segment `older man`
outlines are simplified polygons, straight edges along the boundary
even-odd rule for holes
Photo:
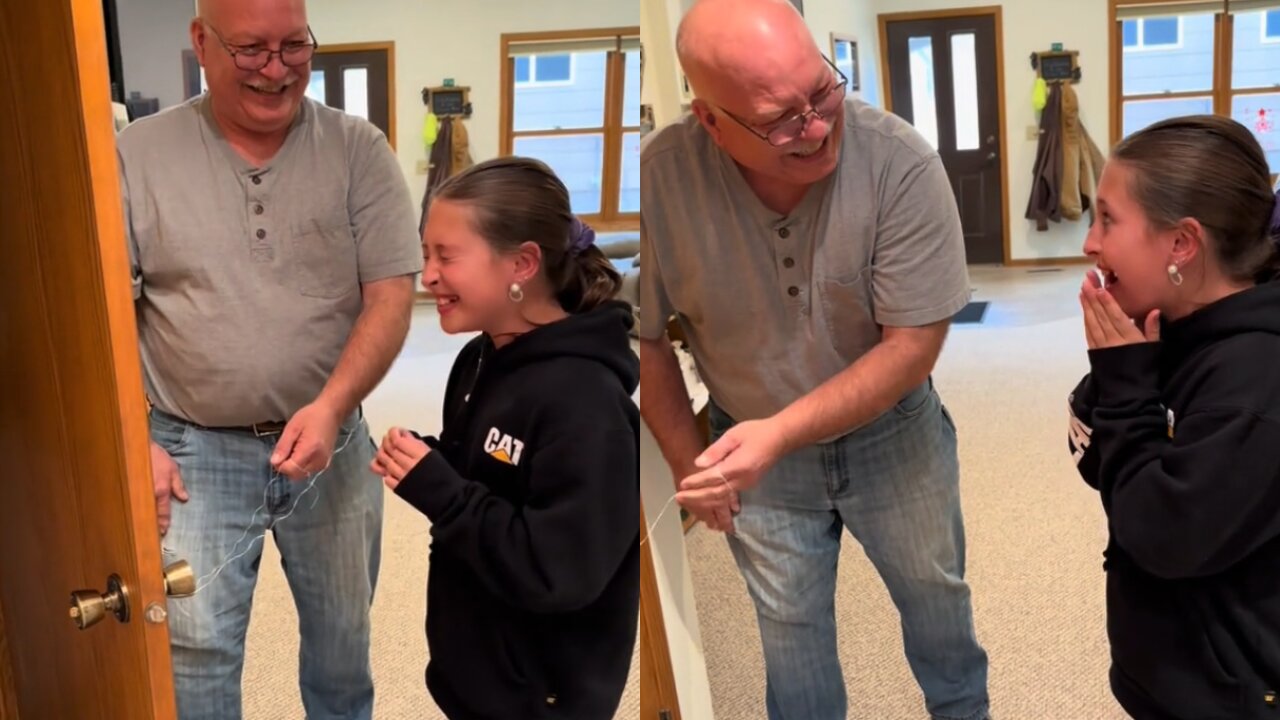
[[[767,668],[767,712],[771,720],[829,720],[846,717],[846,694],[836,648],[834,594],[842,532],[847,526],[876,567],[901,615],[906,654],[932,718],[973,720],[988,717],[987,656],[975,638],[964,559],[955,429],[929,379],[953,316],[968,300],[963,238],[947,176],[936,152],[903,120],[846,97],[847,79],[820,53],[802,19],[785,0],[702,0],[682,20],[678,54],[697,96],[690,116],[653,134],[642,152],[642,410],[681,486],[679,501],[712,528],[730,531],[729,544],[756,606]],[[711,420],[718,442],[704,450],[664,327],[673,314],[679,317],[712,397]]]
[[[370,610],[379,563],[383,489],[368,469],[374,451],[359,405],[389,368],[407,336],[415,273],[422,268],[412,203],[396,159],[382,134],[369,123],[304,99],[315,46],[302,0],[204,0],[189,32],[210,86],[207,94],[129,126],[118,139],[145,380],[151,403],[152,460],[165,556],[190,561],[200,579],[195,597],[176,601],[169,616],[179,714],[183,720],[240,718],[244,642],[265,532],[273,531],[300,616],[300,693],[309,719],[370,718],[374,699],[369,660]]]

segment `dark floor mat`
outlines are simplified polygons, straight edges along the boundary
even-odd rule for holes
[[[989,303],[985,301],[970,302],[953,317],[953,323],[960,324],[979,324],[983,322]]]

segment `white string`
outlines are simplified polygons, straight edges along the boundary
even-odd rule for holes
[[[652,524],[648,526],[644,538],[639,545],[643,546],[650,539],[655,528],[656,528],[671,505],[676,500],[677,495],[673,494],[666,502]],[[728,489],[733,493],[733,488],[729,483],[720,469],[718,465],[712,468]]]
[[[353,430],[346,435],[342,443],[332,454],[330,464],[317,473],[311,476],[304,489],[295,497],[292,505],[287,513],[270,523],[261,533],[252,538],[244,550],[230,556],[208,573],[197,580],[196,589],[189,597],[194,596],[213,583],[227,566],[247,555],[258,541],[264,539],[265,535],[293,514],[303,496],[313,489],[318,479],[328,471],[332,465],[332,459],[345,449],[357,432]],[[233,552],[248,535],[253,526],[258,512],[266,510],[271,485],[282,475],[276,470],[264,488],[264,501],[253,513],[249,522],[241,536],[231,547],[229,552]],[[319,497],[319,490],[317,490],[311,506],[313,509]]]

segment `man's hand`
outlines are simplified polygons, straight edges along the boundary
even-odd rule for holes
[[[318,400],[298,411],[290,420],[278,440],[270,460],[272,467],[291,480],[298,481],[328,469],[331,460],[341,419],[330,405]]]
[[[171,497],[185,503],[190,498],[184,486],[177,463],[172,458],[160,445],[152,441],[150,445],[154,492],[156,500],[159,529],[162,537],[167,534],[171,521]]]
[[[378,452],[370,467],[372,471],[382,477],[387,487],[394,491],[410,471],[415,467],[431,452],[430,447],[405,430],[393,427],[388,431]]]
[[[708,524],[711,528],[732,532],[731,514],[739,511],[738,492],[756,487],[765,472],[779,460],[785,448],[780,430],[773,419],[742,422],[729,430],[696,460],[696,466],[705,470],[682,480],[676,502],[700,518],[710,513],[717,518],[716,525]],[[724,518],[729,515],[727,527]]]

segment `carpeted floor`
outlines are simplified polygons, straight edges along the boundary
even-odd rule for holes
[[[425,689],[423,673],[427,659],[424,630],[429,525],[425,518],[389,492],[386,501],[381,572],[372,615],[373,635],[371,655],[376,689],[375,717],[391,720],[445,720]],[[293,720],[305,717],[297,689],[298,646],[297,615],[273,545],[266,543],[248,639],[244,679],[244,703],[246,720]],[[440,332],[434,307],[422,304],[416,309],[410,338],[389,375],[365,404],[365,413],[378,440],[393,424],[436,434],[440,428],[440,409],[447,375],[457,352],[469,338],[450,337]],[[622,720],[639,719],[638,663],[633,659],[631,680],[616,717]],[[322,491],[323,478],[316,484]]]
[[[976,299],[995,299],[986,324],[954,327],[934,379],[957,423],[961,441],[962,493],[968,540],[968,576],[973,590],[977,632],[990,657],[990,691],[998,720],[1109,720],[1125,718],[1108,691],[1101,552],[1105,542],[1105,522],[1096,494],[1078,479],[1066,449],[1066,396],[1088,367],[1075,299],[1083,268],[1054,275],[1029,275],[1025,271],[975,270]],[[926,718],[922,697],[903,658],[899,621],[883,587],[856,542],[846,532],[837,591],[838,645],[847,681],[850,719],[915,720]],[[698,525],[688,539],[716,720],[763,720],[764,670],[752,606],[723,538]]]

